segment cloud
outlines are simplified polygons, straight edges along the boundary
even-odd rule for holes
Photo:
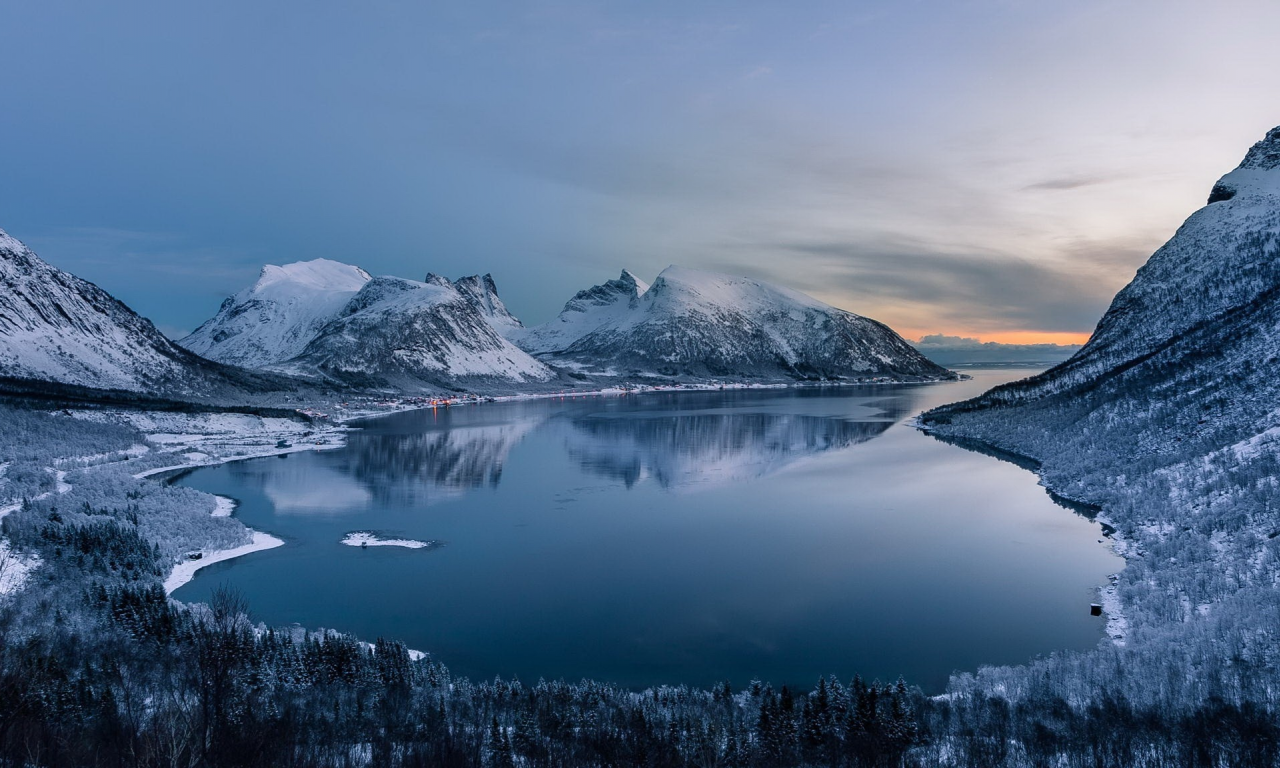
[[[1028,185],[1022,189],[1029,191],[1057,191],[1072,190],[1107,183],[1115,179],[1108,177],[1101,177],[1080,176],[1076,177],[1070,177],[1049,179]]]
[[[966,328],[1035,329],[1045,331],[1078,331],[1093,327],[1116,291],[1084,270],[1078,271],[1047,261],[1032,261],[997,252],[947,251],[927,242],[897,236],[868,240],[854,239],[779,243],[778,252],[788,256],[776,261],[786,268],[767,268],[773,279],[803,282],[801,288],[828,297],[845,295],[854,303],[852,309],[883,319],[889,318],[894,304],[904,319],[934,314],[935,324]]]

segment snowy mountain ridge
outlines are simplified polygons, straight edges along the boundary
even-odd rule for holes
[[[452,284],[461,293],[478,309],[499,332],[505,335],[515,329],[523,328],[522,322],[510,312],[499,297],[495,282],[491,275],[487,273],[482,276],[470,276],[460,278]],[[428,275],[427,282],[431,282],[433,275]]]
[[[640,298],[650,287],[624,268],[620,277],[578,292],[567,303],[559,315],[551,321],[542,325],[508,332],[508,337],[533,354],[556,352],[565,349],[584,336],[601,327],[611,319],[624,317],[628,311],[636,308]]]
[[[950,373],[926,359],[884,324],[831,306],[798,291],[748,279],[672,265],[647,286],[625,270],[619,278],[575,294],[555,320],[510,336],[543,360],[602,375],[654,375],[698,378],[795,379],[946,378]]]
[[[1242,163],[1215,183],[1205,206],[1191,215],[1174,236],[1138,270],[1132,282],[1118,293],[1085,346],[1064,363],[1023,384],[1014,384],[988,393],[992,399],[1012,402],[1033,399],[1086,384],[1108,371],[1143,360],[1203,324],[1247,308],[1280,285],[1280,259],[1275,258],[1280,245],[1280,128],[1275,128],[1250,149]]]
[[[335,378],[344,383],[417,389],[447,386],[469,379],[515,382],[539,382],[554,378],[555,373],[501,336],[496,329],[520,325],[501,303],[491,276],[465,277],[455,283],[430,273],[423,283],[396,277],[373,277],[358,267],[324,259],[264,268],[258,283],[226,300],[216,315],[180,343],[215,360],[300,375]]]
[[[372,277],[362,269],[326,259],[318,259],[279,266],[266,264],[254,285],[225,300],[216,315],[178,343],[198,354],[227,363],[253,368],[261,368],[296,356]]]

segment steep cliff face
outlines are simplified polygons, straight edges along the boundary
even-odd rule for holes
[[[592,373],[621,376],[640,374],[704,378],[856,380],[877,378],[932,379],[948,377],[949,372],[929,361],[882,323],[829,306],[801,293],[757,281],[672,266],[663,271],[651,286],[645,286],[626,271],[617,279],[577,294],[554,321],[512,337],[545,360]]]
[[[489,273],[482,276],[467,276],[454,281],[452,285],[475,306],[478,311],[501,333],[505,335],[523,327],[521,321],[508,311],[505,305],[499,297],[495,281]]]
[[[1252,148],[1240,166],[1217,182],[1206,206],[1194,213],[1118,294],[1087,344],[1073,358],[1043,374],[922,415],[923,425],[943,439],[972,440],[1037,459],[1044,482],[1061,493],[1099,506],[1129,563],[1110,593],[1128,622],[1130,641],[1148,647],[1147,660],[1174,653],[1193,680],[1219,656],[1221,637],[1249,635],[1253,648],[1240,654],[1241,669],[1276,670],[1264,659],[1276,643],[1277,586],[1280,582],[1276,537],[1280,532],[1280,344],[1280,128]],[[1149,661],[1126,670],[1140,680]]]

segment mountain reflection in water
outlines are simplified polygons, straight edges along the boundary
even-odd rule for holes
[[[321,454],[335,471],[330,488],[336,498],[353,499],[363,494],[379,503],[428,504],[456,497],[470,490],[498,485],[515,446],[536,432],[553,438],[589,474],[618,480],[628,488],[650,480],[667,489],[688,488],[766,476],[809,456],[845,448],[873,439],[914,409],[915,401],[909,390],[878,397],[861,390],[838,412],[806,412],[806,406],[827,403],[800,390],[788,399],[771,393],[754,408],[751,393],[744,393],[738,406],[724,407],[724,392],[710,396],[684,392],[675,399],[620,397],[530,401],[422,411],[362,422],[362,429],[351,434],[346,449]],[[342,489],[340,477],[359,484],[361,489]],[[294,498],[311,498],[298,488]]]
[[[651,478],[666,489],[763,477],[809,455],[844,448],[869,440],[883,433],[893,421],[853,421],[793,414],[750,413],[746,414],[697,414],[609,417],[589,416],[573,419],[564,443],[568,453],[589,473],[621,480],[629,488],[639,481]]]

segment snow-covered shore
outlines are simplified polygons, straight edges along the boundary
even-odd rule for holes
[[[215,508],[211,514],[214,517],[231,517],[238,504],[236,500],[225,496],[215,495]]]
[[[256,552],[282,546],[284,541],[268,534],[248,528],[252,538],[250,542],[239,547],[225,550],[201,551],[199,560],[186,559],[176,564],[164,583],[165,594],[170,594],[190,581],[198,570],[207,566]]]

